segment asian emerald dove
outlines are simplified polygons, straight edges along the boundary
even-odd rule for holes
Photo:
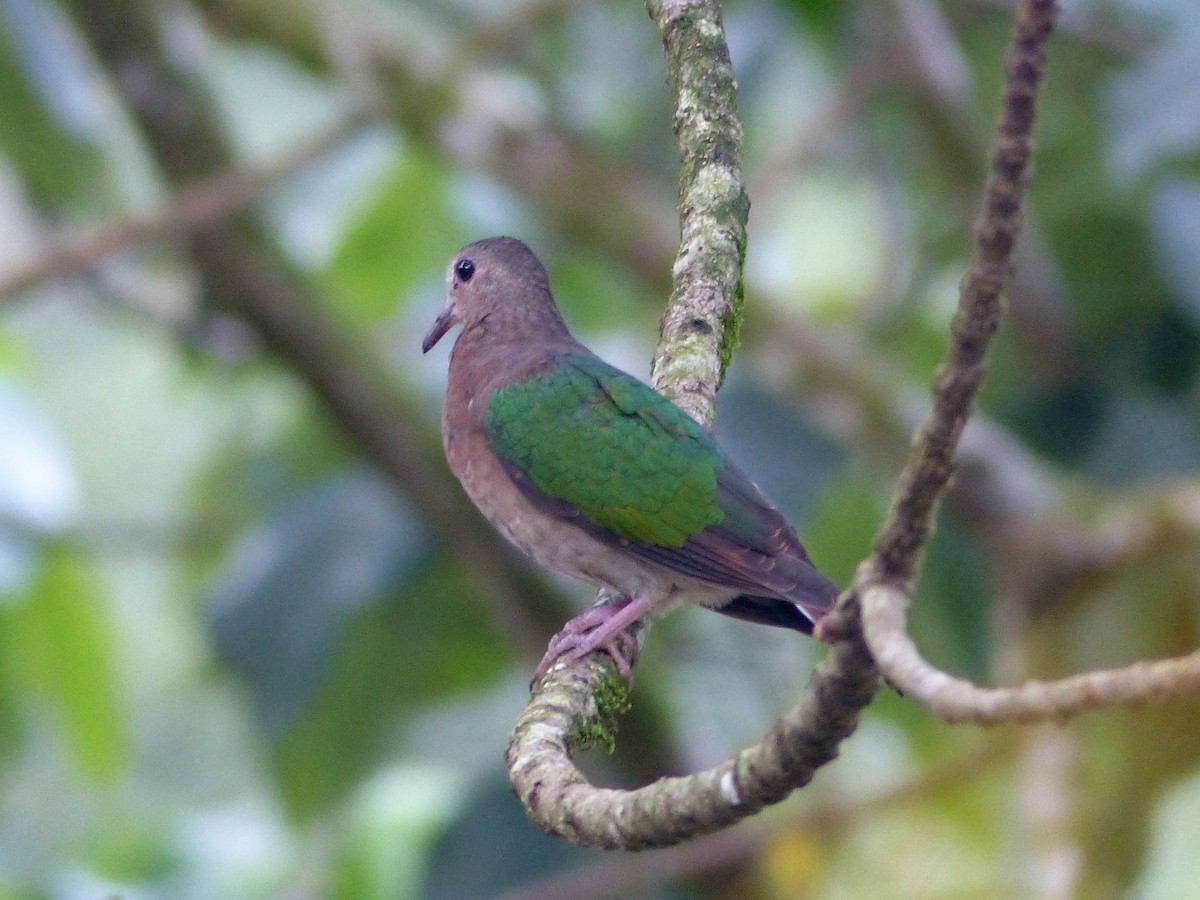
[[[553,299],[544,266],[522,241],[498,236],[467,245],[451,260],[447,275],[448,303],[421,344],[425,353],[455,325],[463,326],[451,354],[442,426],[444,447],[451,468],[483,515],[512,543],[545,567],[613,589],[617,597],[590,607],[554,637],[537,671],[540,676],[559,659],[576,659],[596,649],[609,653],[622,676],[629,674],[627,625],[691,601],[739,618],[808,632],[835,601],[839,589],[815,569],[795,532],[771,501],[738,469],[711,436],[676,405],[640,381],[599,359],[571,335]]]

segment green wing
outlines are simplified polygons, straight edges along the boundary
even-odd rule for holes
[[[740,618],[807,631],[835,601],[839,589],[814,568],[793,529],[759,489],[725,457],[709,435],[681,410],[646,385],[583,350],[560,354],[552,371],[494,391],[485,414],[485,430],[494,450],[524,495],[548,514],[582,528],[601,541],[619,543],[627,552],[668,569],[743,593],[722,610]],[[773,598],[783,598],[801,612],[783,609]]]
[[[726,514],[718,502],[718,479],[727,462],[714,442],[689,416],[645,384],[585,352],[574,351],[558,356],[554,370],[494,391],[485,414],[485,431],[495,451],[507,465],[525,475],[548,500],[566,504],[589,521],[627,540],[664,548],[681,548],[689,537],[723,521]]]

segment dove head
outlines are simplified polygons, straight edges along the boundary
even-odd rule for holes
[[[455,325],[463,326],[464,333],[483,327],[491,334],[505,340],[530,340],[569,335],[550,291],[545,269],[535,254],[522,241],[509,237],[493,237],[467,245],[454,256],[447,269],[447,304],[422,342],[422,352],[427,352]]]

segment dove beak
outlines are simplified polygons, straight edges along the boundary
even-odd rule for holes
[[[422,341],[422,352],[426,353],[439,342],[442,338],[456,322],[455,317],[455,305],[451,302],[438,316],[433,325]]]

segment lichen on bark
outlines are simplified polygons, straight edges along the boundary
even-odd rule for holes
[[[672,292],[660,326],[660,341],[653,362],[653,384],[705,425],[712,423],[716,394],[739,340],[743,294],[742,274],[749,207],[741,164],[742,127],[736,111],[736,82],[716,2],[688,3],[648,0],[647,9],[662,31],[669,83],[675,99],[674,127],[681,157],[679,194],[681,241],[673,272]]]

